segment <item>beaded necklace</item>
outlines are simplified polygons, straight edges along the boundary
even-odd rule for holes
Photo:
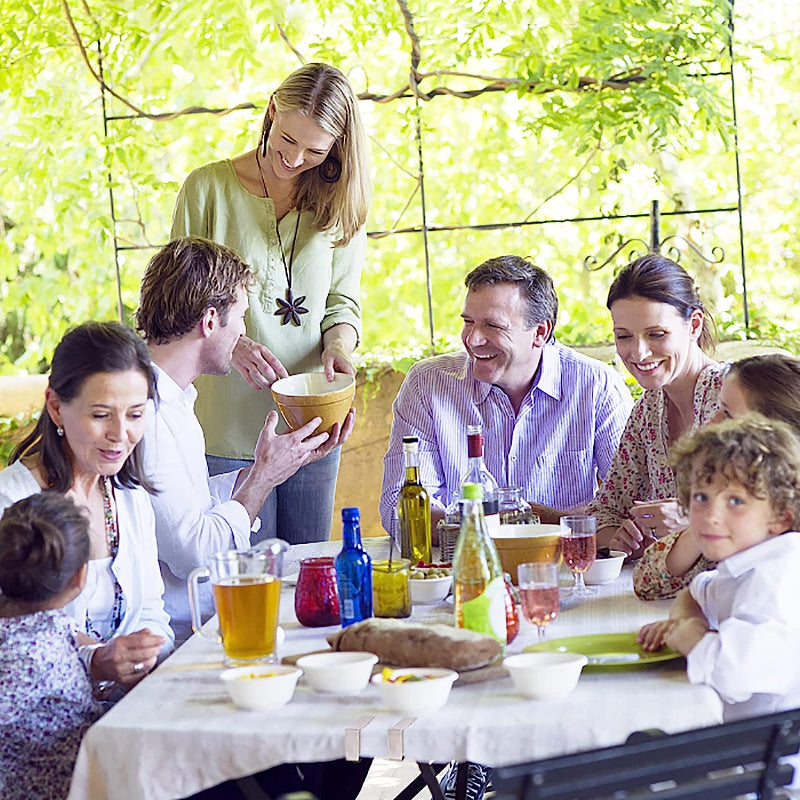
[[[281,325],[286,325],[291,320],[296,327],[301,325],[301,314],[309,313],[309,309],[303,306],[306,296],[294,297],[292,287],[292,271],[296,244],[299,230],[300,210],[297,208],[297,220],[288,265],[286,260],[279,228],[276,220],[276,228],[282,261],[287,282],[286,299],[276,298],[278,310],[273,313],[283,317]],[[270,198],[266,185],[259,156],[258,149],[256,149],[255,156],[259,174],[265,198]]]
[[[119,547],[119,534],[116,516],[112,507],[110,485],[109,479],[105,476],[100,478],[103,495],[104,523],[106,537],[112,565],[117,556]],[[95,630],[87,608],[85,626],[86,633],[93,636],[101,641],[108,641],[120,627],[122,617],[123,591],[118,581],[114,575],[114,600],[111,617],[111,624],[107,635],[102,636]]]

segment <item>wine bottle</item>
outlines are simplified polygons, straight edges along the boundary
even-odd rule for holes
[[[500,524],[499,513],[499,501],[498,484],[486,466],[484,460],[484,439],[481,425],[472,425],[467,427],[468,468],[461,483],[475,483],[481,485],[483,492],[483,509],[485,518],[490,530],[494,530]]]
[[[506,616],[506,591],[501,563],[495,546],[490,536],[483,512],[482,487],[474,483],[464,483],[461,489],[461,527],[453,559],[453,573],[455,596],[455,625],[493,636],[505,647],[507,637]]]
[[[410,559],[413,565],[421,561],[428,563],[431,561],[431,519],[429,494],[419,481],[419,473],[418,438],[406,435],[403,439],[403,450],[405,462],[405,481],[398,498],[398,512],[400,528],[401,557]]]
[[[335,559],[336,580],[339,596],[340,616],[342,628],[372,616],[372,576],[371,559],[362,546],[360,531],[360,513],[357,507],[342,508],[343,536],[343,547]]]

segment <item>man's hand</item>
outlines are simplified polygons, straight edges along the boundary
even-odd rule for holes
[[[280,434],[276,433],[278,414],[274,410],[269,412],[257,442],[254,455],[255,462],[251,473],[251,477],[267,478],[272,487],[279,485],[289,478],[304,464],[321,457],[314,454],[333,438],[326,432],[314,434],[320,423],[322,418],[316,417],[299,429]]]
[[[270,386],[275,380],[288,376],[288,372],[276,356],[265,346],[242,334],[235,346],[232,356],[232,365],[251,387],[259,391]]]
[[[91,662],[92,677],[96,680],[112,681],[132,687],[141,680],[155,667],[159,653],[165,639],[146,628],[131,634],[116,636],[94,652]]]

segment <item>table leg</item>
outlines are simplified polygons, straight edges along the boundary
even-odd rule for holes
[[[444,800],[437,776],[447,765],[443,764],[418,763],[420,774],[398,793],[392,800],[411,800],[426,786],[427,786],[434,800]]]

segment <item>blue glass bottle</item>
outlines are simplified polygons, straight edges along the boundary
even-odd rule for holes
[[[360,513],[358,507],[342,508],[343,536],[343,546],[335,560],[335,566],[340,605],[340,616],[342,628],[372,616],[372,576],[371,559],[362,546],[360,531]]]

